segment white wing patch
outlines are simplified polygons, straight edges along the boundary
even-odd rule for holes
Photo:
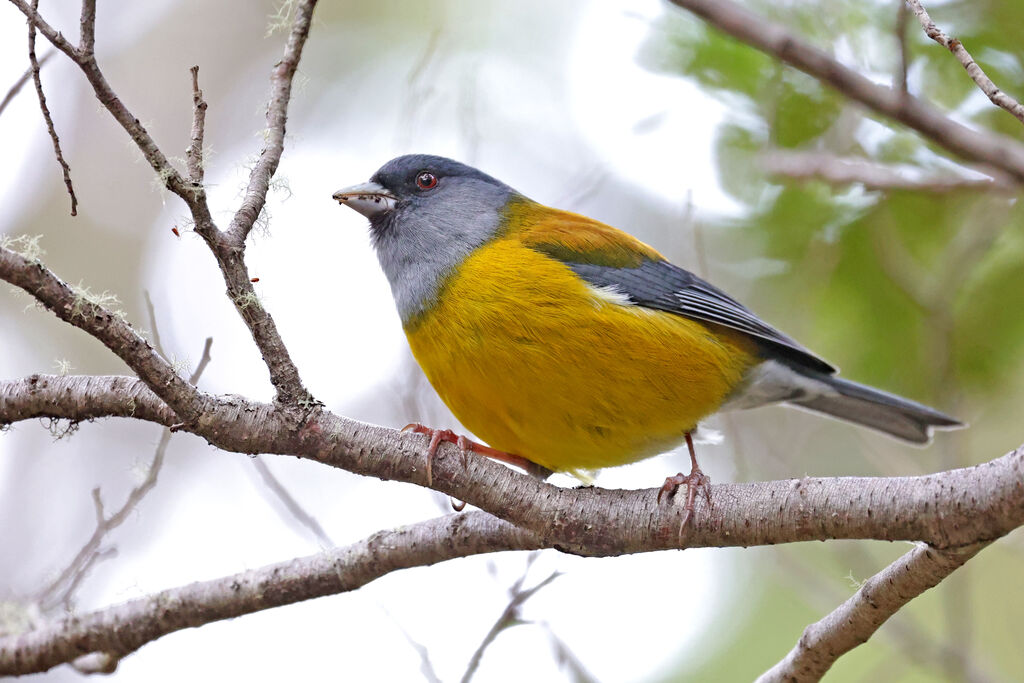
[[[595,299],[595,304],[604,303],[609,303],[621,306],[636,306],[635,302],[617,285],[612,285],[598,286],[587,284],[587,287]]]

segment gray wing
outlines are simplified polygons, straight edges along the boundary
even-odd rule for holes
[[[611,288],[628,297],[631,303],[649,308],[677,314],[695,320],[719,324],[748,334],[757,341],[766,357],[780,359],[795,365],[828,374],[836,373],[835,368],[803,347],[794,340],[765,323],[736,300],[712,285],[689,272],[666,261],[644,261],[639,267],[621,268],[588,263],[563,262],[579,276],[593,286]]]

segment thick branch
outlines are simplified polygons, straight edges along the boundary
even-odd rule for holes
[[[1024,106],[999,88],[995,84],[975,61],[960,41],[945,34],[932,20],[919,0],[905,0],[913,11],[927,36],[952,52],[964,67],[970,77],[992,102],[1005,110],[1024,123]]]
[[[68,419],[75,422],[105,417],[130,417],[169,426],[179,421],[176,416],[141,380],[126,376],[70,376],[37,374],[20,380],[0,382],[0,426],[32,418]]]
[[[876,83],[840,63],[823,51],[806,43],[787,28],[748,11],[730,0],[670,0],[676,5],[692,12],[719,30],[764,52],[812,76],[872,110],[907,125],[946,149],[967,159],[998,168],[1019,182],[1024,182],[1024,145],[1008,137],[991,132],[978,132],[953,121],[931,105],[906,93]]]
[[[871,478],[813,478],[711,486],[713,507],[698,497],[696,511],[683,536],[678,533],[684,509],[680,503],[657,502],[656,490],[565,489],[541,482],[482,457],[470,457],[464,466],[461,451],[454,445],[442,444],[433,462],[431,487],[536,533],[544,545],[586,555],[614,555],[674,548],[748,546],[834,538],[921,541],[944,550],[994,540],[1024,523],[1024,448],[974,467],[915,477]],[[205,409],[198,419],[180,427],[223,449],[243,453],[270,453],[294,455],[364,475],[427,486],[425,467],[428,440],[422,436],[357,422],[322,410],[313,411],[299,427],[285,408],[248,401],[238,396],[205,397]],[[18,399],[0,403],[0,424],[12,422],[21,411]],[[60,402],[51,405],[50,418],[67,417]],[[81,397],[64,391],[70,415]],[[0,396],[10,396],[9,382],[0,381]]]
[[[824,618],[806,628],[798,643],[786,657],[758,679],[759,683],[818,681],[840,656],[868,640],[880,626],[911,600],[936,585],[973,557],[988,544],[983,543],[954,549],[940,550],[922,545],[901,557],[885,569],[865,582],[853,596]]]
[[[532,534],[481,512],[449,516],[377,533],[362,541],[346,547],[213,580],[175,588],[90,613],[72,616],[32,631],[0,638],[0,676],[40,672],[90,653],[102,653],[115,661],[168,633],[271,608],[356,589],[392,571],[433,564],[458,557],[505,550],[527,550],[541,547]]]
[[[77,292],[38,262],[28,259],[9,249],[0,246],[0,278],[25,290],[61,319],[83,330],[100,341],[125,362],[153,392],[172,408],[183,422],[193,421],[201,411],[204,401],[198,391],[175,372],[172,366],[157,354],[149,343],[143,338],[122,318],[91,301],[82,292]]]

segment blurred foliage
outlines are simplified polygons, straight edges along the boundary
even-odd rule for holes
[[[984,461],[1021,442],[1019,419],[992,425],[979,416],[1002,414],[1001,401],[1019,401],[1024,370],[1024,222],[1016,197],[977,192],[877,191],[765,176],[758,161],[763,151],[783,148],[911,166],[923,176],[964,172],[956,158],[910,131],[854,104],[814,80],[703,24],[687,13],[668,10],[651,31],[637,58],[650,71],[688,78],[726,104],[731,112],[720,128],[717,141],[718,172],[723,188],[746,209],[742,217],[706,221],[728,259],[749,258],[748,280],[758,280],[747,300],[751,306],[842,367],[846,376],[929,402],[974,422],[974,428],[933,445],[945,467]],[[1024,668],[1012,625],[1024,609],[1024,601],[1007,589],[1024,566],[1018,533],[983,554],[940,587],[917,599],[865,646],[840,660],[829,680],[965,680],[970,676],[951,651],[997,680],[1019,678]],[[664,680],[750,680],[789,650],[804,628],[842,602],[856,588],[836,581],[850,552],[845,544],[803,545],[770,555],[756,553],[759,594],[746,596],[747,617],[723,616],[702,663],[679,661],[679,671]],[[774,3],[761,0],[743,3],[748,9],[776,21],[865,75],[886,83],[899,72],[898,2]],[[932,17],[947,33],[960,39],[997,84],[1018,99],[1024,99],[1024,62],[1018,37],[1024,28],[1024,4],[1014,0],[928,4]],[[905,18],[909,90],[970,125],[1024,140],[1021,122],[990,104],[951,54],[924,36],[912,14]],[[859,552],[873,559],[854,572],[863,580],[906,551],[905,545],[880,544]],[[929,661],[903,637],[893,637],[893,627],[905,636],[908,630],[934,659]],[[938,468],[933,459],[920,467]]]
[[[810,343],[827,357],[840,357],[847,374],[942,405],[954,376],[959,388],[998,391],[1009,373],[1020,371],[1024,264],[1020,248],[1024,230],[1014,199],[973,193],[865,192],[813,182],[797,186],[760,173],[757,156],[767,148],[814,150],[887,162],[915,163],[925,172],[938,173],[951,167],[930,144],[859,107],[804,74],[782,66],[760,52],[708,28],[687,14],[671,11],[653,29],[638,58],[650,70],[688,77],[730,105],[734,113],[721,129],[718,144],[719,174],[725,190],[750,211],[731,231],[742,241],[759,240],[765,254],[786,264],[781,274],[758,289],[753,305],[768,312],[779,299],[813,315]],[[897,70],[896,3],[830,3],[826,14],[814,3],[753,3],[753,10],[779,21],[863,72],[882,76]],[[967,110],[973,123],[1023,138],[1020,123],[994,106],[965,106],[981,95],[957,61],[922,34],[912,16],[907,23],[911,90],[962,116]],[[1006,90],[1023,93],[1024,71],[1006,26],[1024,26],[1024,5],[1014,1],[984,3],[991,14],[981,13],[973,3],[949,3],[932,13],[949,34],[957,35]],[[963,231],[977,232],[976,239],[957,239]],[[936,367],[943,368],[943,376],[927,380]]]

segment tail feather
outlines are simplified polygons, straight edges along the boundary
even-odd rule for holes
[[[868,427],[914,443],[927,443],[930,439],[932,429],[955,429],[965,426],[962,422],[922,404],[873,388],[829,375],[805,372],[800,372],[827,385],[832,391],[812,394],[791,398],[789,402],[795,405]]]

